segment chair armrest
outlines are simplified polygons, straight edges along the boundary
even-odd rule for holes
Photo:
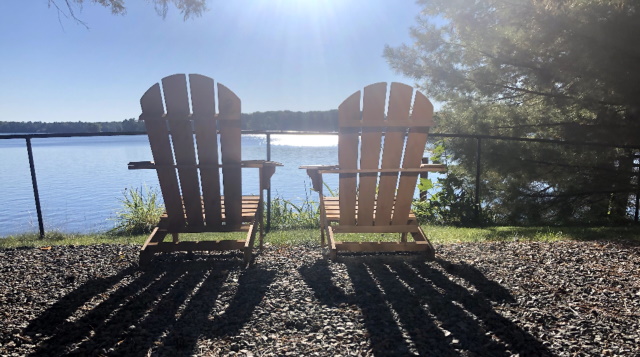
[[[259,168],[259,172],[260,182],[261,189],[270,189],[270,182],[271,178],[275,172],[277,166],[283,166],[283,164],[278,162],[262,160],[246,160],[242,162],[242,167],[255,167]]]
[[[157,165],[151,161],[142,161],[138,162],[128,162],[128,169],[155,169],[159,167],[186,168],[221,168],[226,166],[231,167],[237,167],[237,164],[217,165],[218,164],[208,165],[204,164],[198,165],[181,165],[177,164],[169,165]],[[251,168],[255,167],[260,168],[268,166],[276,167],[277,166],[283,166],[283,164],[276,162],[272,161],[260,160],[248,160],[240,162],[240,167]]]
[[[414,173],[435,172],[446,171],[446,167],[443,165],[426,164],[428,165],[422,165],[418,168],[392,168],[384,169],[386,168],[366,169],[342,169],[336,168],[327,170],[323,169],[317,170],[320,174],[346,174],[369,173]]]
[[[156,167],[154,162],[148,161],[142,161],[138,162],[129,162],[128,165],[128,169],[130,170],[143,169],[155,169]]]
[[[447,171],[447,169],[446,165],[442,164],[423,164],[419,167],[422,169],[427,169],[429,173],[430,172],[443,172]]]
[[[299,169],[314,170],[325,170],[334,169],[340,167],[337,165],[302,165],[304,166],[300,166]]]
[[[242,167],[246,167],[248,168],[252,167],[277,166],[283,166],[283,164],[278,162],[273,161],[259,160],[243,160],[241,163]]]
[[[320,193],[322,193],[323,182],[321,174],[321,170],[327,170],[336,169],[340,166],[334,165],[306,165],[298,167],[301,169],[306,169],[307,173],[310,178],[312,182],[312,189]]]

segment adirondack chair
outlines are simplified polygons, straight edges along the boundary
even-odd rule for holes
[[[241,161],[241,104],[239,98],[224,85],[217,83],[217,103],[219,111],[216,115],[216,96],[213,79],[197,74],[190,74],[188,78],[183,73],[162,78],[162,89],[158,82],[148,89],[141,99],[142,114],[139,119],[145,122],[154,162],[129,162],[129,169],[156,169],[166,209],[159,222],[144,244],[140,253],[140,265],[145,265],[157,252],[243,250],[245,264],[250,260],[256,235],[256,226],[259,225],[261,249],[264,233],[262,216],[263,208],[263,191],[269,187],[271,177],[279,163],[264,161]],[[190,241],[179,241],[179,233],[228,232],[247,231],[246,240]],[[241,169],[245,167],[259,168],[260,193],[256,196],[241,196]],[[163,242],[168,233],[172,235],[172,242]],[[220,158],[218,152],[218,131],[220,140]],[[222,175],[223,192],[221,196],[220,179]]]
[[[417,222],[415,215],[410,210],[418,176],[422,172],[445,171],[444,165],[421,163],[430,127],[434,125],[432,103],[417,90],[414,98],[412,87],[399,83],[391,83],[387,110],[387,83],[375,83],[364,88],[362,112],[360,107],[361,91],[354,93],[339,106],[339,119],[338,166],[303,166],[311,179],[314,190],[319,192],[320,202],[321,244],[325,248],[325,234],[328,238],[329,257],[336,260],[338,251],[355,252],[388,252],[411,251],[424,252],[429,259],[434,257],[434,248]],[[335,241],[337,233],[399,233],[399,242],[349,242]],[[323,174],[339,174],[339,197],[325,197],[323,194]],[[412,242],[406,241],[409,232],[413,238]]]

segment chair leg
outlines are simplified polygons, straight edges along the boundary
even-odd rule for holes
[[[428,245],[427,250],[425,250],[425,255],[426,259],[430,261],[435,260],[435,249],[427,237],[423,230],[419,227],[417,232],[413,232],[411,233],[415,240],[426,241]]]
[[[259,231],[259,247],[260,251],[262,251],[264,247],[264,212],[263,203],[261,200],[260,202],[257,213],[258,217]]]
[[[334,235],[332,227],[328,226],[327,228],[328,240],[329,258],[334,261],[338,260],[337,259],[337,250],[335,242]]]
[[[178,243],[179,241],[179,233],[171,233],[173,241],[173,243]]]
[[[249,247],[245,247],[244,251],[244,255],[243,260],[245,266],[249,264],[251,260],[252,256],[252,248],[250,245]]]
[[[252,251],[254,244],[256,236],[256,225],[259,224],[257,214],[253,223],[249,228],[246,239],[244,250],[244,262],[245,266],[248,265],[251,260],[252,256]]]

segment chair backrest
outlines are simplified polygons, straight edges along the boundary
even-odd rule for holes
[[[361,91],[354,93],[339,106],[339,164],[341,170],[419,168],[426,144],[429,129],[433,124],[433,105],[423,94],[407,85],[399,83],[391,83],[387,102],[387,83],[377,83],[365,87],[361,105]],[[339,185],[340,225],[372,226],[407,225],[418,173],[383,172],[379,173],[340,174]]]
[[[217,102],[219,113],[216,115],[216,96],[213,78],[195,74],[186,75],[176,74],[162,79],[162,87],[159,82],[149,88],[141,99],[142,114],[139,119],[144,120],[169,221],[169,229],[178,229],[183,226],[198,227],[206,226],[214,229],[223,225],[238,226],[241,222],[241,105],[239,98],[225,86],[217,84]],[[224,202],[221,203],[219,167],[223,174]],[[221,159],[218,154],[218,130],[220,134]],[[222,216],[222,207],[223,203],[226,218]]]

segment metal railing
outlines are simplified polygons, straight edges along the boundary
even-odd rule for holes
[[[31,143],[32,139],[53,138],[78,137],[96,137],[119,136],[127,136],[146,135],[146,132],[101,132],[97,133],[57,133],[35,134],[0,134],[0,140],[5,139],[24,139],[26,143],[33,191],[40,237],[44,237],[45,233],[44,224],[36,174],[35,165]],[[266,160],[271,161],[271,135],[275,134],[294,135],[333,135],[338,133],[327,132],[307,131],[303,132],[295,131],[265,131],[243,130],[241,134],[257,134],[266,136]],[[266,230],[269,231],[271,227],[271,188],[267,188],[266,217]]]
[[[476,140],[475,185],[474,189],[475,211],[476,220],[481,214],[481,179],[482,141],[487,140],[496,140],[554,144],[564,145],[585,146],[640,150],[640,145],[624,145],[594,142],[566,141],[561,140],[530,138],[512,137],[489,135],[440,133],[430,133],[429,138],[455,138]],[[0,139],[25,139],[36,208],[40,236],[44,237],[45,233],[34,162],[31,143],[32,139],[49,138],[78,137],[130,136],[137,135],[146,135],[146,132],[102,132],[98,133],[63,133],[41,134],[0,134]],[[337,135],[337,132],[304,131],[277,131],[243,130],[242,134],[266,135],[266,160],[271,160],[271,135]],[[270,187],[267,191],[267,223],[266,231],[270,231],[271,215],[271,190]],[[634,221],[638,223],[640,216],[640,187],[636,193]]]

